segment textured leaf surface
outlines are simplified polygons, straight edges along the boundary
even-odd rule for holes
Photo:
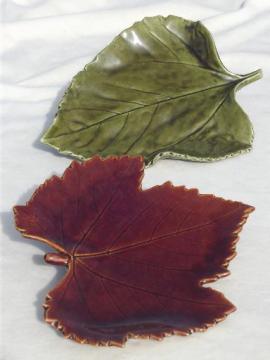
[[[150,164],[160,157],[179,158],[201,161],[208,161],[220,159],[242,152],[248,151],[251,147],[253,136],[252,127],[247,116],[235,101],[235,90],[247,83],[257,79],[262,75],[259,71],[243,76],[231,73],[221,63],[212,38],[207,29],[199,22],[193,22],[174,16],[158,16],[143,19],[124,31],[111,42],[96,58],[74,77],[70,86],[61,102],[53,124],[41,140],[62,152],[86,159],[96,154],[102,155],[144,155],[146,164]]]
[[[67,266],[67,273],[60,283],[47,295],[45,306],[45,320],[63,332],[65,336],[83,343],[121,345],[130,337],[149,337],[159,339],[170,333],[186,335],[194,331],[202,331],[222,320],[236,308],[220,293],[210,288],[203,287],[204,283],[213,281],[230,273],[226,267],[235,254],[235,245],[242,226],[253,208],[238,202],[228,201],[209,195],[200,195],[196,189],[189,190],[182,186],[176,187],[169,182],[146,190],[141,190],[141,181],[143,174],[143,159],[127,157],[102,159],[95,157],[83,163],[73,162],[61,178],[54,176],[39,187],[26,205],[14,207],[16,226],[24,236],[46,242],[58,252],[46,254],[45,259],[48,263]]]

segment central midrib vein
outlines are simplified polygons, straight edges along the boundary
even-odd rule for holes
[[[108,250],[101,251],[101,252],[85,254],[74,254],[75,259],[76,258],[83,257],[91,257],[95,258],[105,256],[111,256],[111,255],[119,253],[124,252],[133,248],[141,247],[146,246],[152,243],[163,239],[172,236],[180,235],[187,232],[192,231],[200,230],[202,228],[213,224],[217,221],[238,211],[239,211],[240,207],[237,208],[225,214],[223,214],[218,218],[209,221],[203,224],[202,224],[184,229],[166,234],[147,240],[138,243],[125,246],[121,248],[116,249],[112,251]]]
[[[162,100],[158,101],[148,104],[136,107],[111,116],[94,123],[93,123],[78,130],[74,131],[71,132],[73,133],[67,133],[56,135],[58,136],[49,137],[49,139],[55,139],[64,136],[71,135],[85,131],[92,127],[100,124],[110,120],[118,116],[121,116],[143,108],[152,106],[182,98],[202,92],[222,87],[230,86],[239,82],[239,78],[238,80],[230,81],[225,83],[210,87],[191,92],[185,94],[167,98]],[[60,111],[64,111],[73,110],[71,109],[61,109],[60,107]]]

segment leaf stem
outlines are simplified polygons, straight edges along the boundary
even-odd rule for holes
[[[241,75],[239,82],[237,86],[237,90],[238,90],[244,86],[249,84],[253,82],[262,78],[263,74],[261,69],[258,69],[245,75]]]
[[[44,257],[45,262],[46,262],[49,264],[61,266],[67,266],[70,260],[70,256],[68,254],[60,253],[46,253]]]

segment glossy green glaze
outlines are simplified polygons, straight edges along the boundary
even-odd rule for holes
[[[243,76],[231,73],[222,65],[210,33],[200,22],[193,22],[174,16],[157,16],[143,19],[121,33],[90,63],[74,77],[60,104],[54,122],[41,140],[63,153],[86,159],[97,153],[102,156],[127,154],[132,155],[143,155],[147,166],[162,157],[201,161],[210,161],[220,159],[250,150],[253,137],[252,126],[247,116],[235,100],[235,90],[261,77],[261,70]]]

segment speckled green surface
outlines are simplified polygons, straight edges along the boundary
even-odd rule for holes
[[[74,77],[60,104],[54,122],[42,138],[43,142],[55,148],[62,153],[85,159],[97,154],[102,156],[127,154],[145,156],[146,166],[161,158],[176,158],[197,161],[212,161],[222,159],[243,152],[249,151],[252,145],[253,131],[248,117],[235,100],[235,91],[246,84],[260,78],[261,70],[243,76],[231,73],[224,67],[217,53],[212,37],[206,28],[199,22],[193,22],[174,16],[157,16],[143,19],[121,33],[90,63]]]

